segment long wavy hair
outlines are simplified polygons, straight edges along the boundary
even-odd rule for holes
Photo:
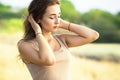
[[[59,0],[32,0],[32,1],[29,6],[28,9],[28,15],[25,20],[24,23],[24,35],[23,40],[31,40],[35,38],[36,36],[34,31],[31,25],[28,20],[28,17],[31,13],[33,17],[36,22],[38,22],[39,19],[43,19],[42,18],[45,13],[47,7],[53,5],[58,4],[59,6],[60,2]]]

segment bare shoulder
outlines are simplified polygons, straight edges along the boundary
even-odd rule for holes
[[[28,41],[20,40],[20,42],[19,40],[17,44],[18,48],[21,48],[29,45],[29,42]]]
[[[30,41],[28,41],[20,40],[17,45],[19,52],[22,53],[27,50],[31,49],[33,47],[29,46],[31,45]]]

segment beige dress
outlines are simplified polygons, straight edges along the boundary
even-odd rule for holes
[[[59,43],[61,47],[59,48],[60,49],[54,52],[56,59],[56,63],[54,65],[50,66],[41,66],[31,63],[26,63],[25,61],[25,63],[27,66],[28,70],[29,70],[31,75],[33,79],[34,80],[72,80],[71,71],[71,55],[65,44],[56,36],[55,37],[56,39]]]

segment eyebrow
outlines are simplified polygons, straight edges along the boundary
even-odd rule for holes
[[[54,14],[50,14],[50,16],[55,15],[57,14],[52,13]],[[61,13],[62,12],[58,13],[61,14]]]

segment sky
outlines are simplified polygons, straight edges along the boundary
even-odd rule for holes
[[[120,12],[120,0],[69,0],[72,2],[76,9],[82,13],[87,12],[92,9],[98,9],[110,12],[110,13],[117,14],[115,13]],[[1,2],[7,5],[11,5],[13,7],[19,7],[17,8],[23,7],[27,7],[31,1],[32,0],[0,0],[0,2]]]

